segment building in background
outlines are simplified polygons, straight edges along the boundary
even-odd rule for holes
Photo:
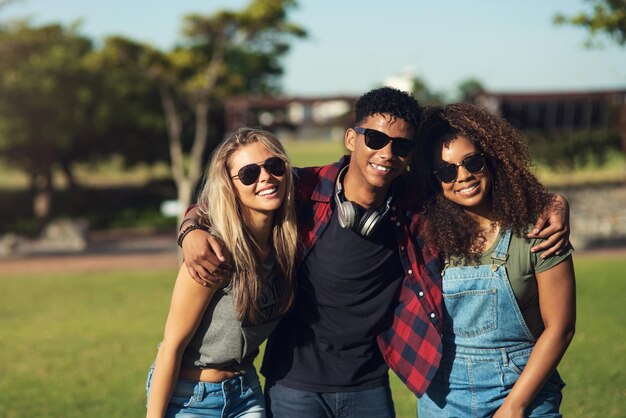
[[[601,91],[510,93],[478,92],[470,98],[471,101],[504,118],[521,131],[530,131],[550,134],[615,129],[620,132],[622,150],[626,155],[626,89]],[[353,123],[352,111],[358,96],[310,97],[281,97],[241,96],[228,99],[225,104],[226,131],[231,132],[242,126],[259,126],[279,134],[281,138],[294,139],[313,139],[328,138],[342,140],[346,128]]]
[[[352,96],[319,97],[315,98],[242,96],[229,98],[224,105],[227,132],[231,132],[242,126],[259,126],[272,131],[284,139],[324,139],[343,140],[345,130],[353,121],[352,110],[358,97]]]
[[[475,95],[472,101],[493,113],[502,116],[514,126],[522,131],[551,132],[560,132],[590,131],[606,129],[617,129],[621,136],[621,149],[626,155],[626,89],[620,90],[593,91],[585,92],[567,92],[503,93],[480,92]]]

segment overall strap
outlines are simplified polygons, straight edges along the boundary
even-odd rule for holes
[[[504,232],[497,246],[493,252],[491,256],[492,264],[494,271],[499,267],[505,264],[508,258],[508,251],[512,233],[510,229],[504,230]]]
[[[446,270],[450,265],[450,260],[447,256],[444,261],[443,259],[443,264],[441,272],[442,277],[444,275]]]

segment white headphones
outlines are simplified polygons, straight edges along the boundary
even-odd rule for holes
[[[343,190],[342,180],[349,165],[346,165],[339,173],[336,183],[335,192],[335,200],[337,208],[339,224],[342,228],[351,229],[362,236],[367,237],[371,236],[373,232],[390,209],[390,205],[393,198],[393,193],[390,193],[386,201],[384,208],[368,209],[364,209],[350,201],[346,200]]]

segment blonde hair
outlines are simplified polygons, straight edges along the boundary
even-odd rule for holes
[[[264,243],[255,242],[244,222],[231,178],[229,163],[231,156],[239,149],[249,144],[260,143],[273,155],[285,161],[285,169],[284,180],[286,191],[282,204],[275,213],[271,244],[276,263],[281,273],[280,279],[281,299],[278,306],[281,314],[286,313],[294,302],[294,274],[297,246],[297,228],[295,210],[293,175],[285,150],[277,138],[268,131],[250,128],[241,128],[223,140],[213,152],[210,164],[205,175],[205,182],[198,200],[200,210],[203,215],[203,222],[210,226],[211,230],[224,241],[226,247],[232,255],[234,264],[232,283],[235,294],[235,307],[239,321],[247,319],[254,323],[259,312],[258,304],[263,284],[261,280],[261,247]]]

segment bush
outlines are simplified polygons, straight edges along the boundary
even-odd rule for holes
[[[525,131],[524,135],[527,139],[535,161],[547,165],[554,169],[563,168],[570,170],[576,167],[582,167],[592,163],[598,166],[605,165],[609,153],[621,151],[621,138],[618,130],[599,130],[560,132],[553,132]]]
[[[67,190],[55,191],[52,199],[51,218],[81,218],[88,221],[90,229],[104,229],[124,227],[150,227],[161,228],[175,226],[176,219],[163,216],[160,212],[160,206],[163,201],[176,198],[176,190],[174,184],[170,181],[161,181],[138,187],[80,188],[74,191]],[[37,234],[39,226],[33,216],[32,207],[33,196],[31,190],[0,190],[0,201],[13,203],[0,206],[0,233],[13,232],[32,236]]]

